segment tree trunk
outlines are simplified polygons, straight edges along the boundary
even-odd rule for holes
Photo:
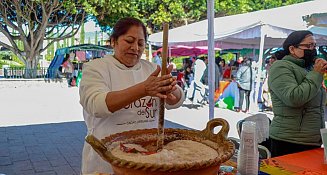
[[[37,76],[37,69],[38,57],[36,57],[32,59],[27,59],[25,67],[25,71],[24,78],[28,79],[32,78],[36,78]]]

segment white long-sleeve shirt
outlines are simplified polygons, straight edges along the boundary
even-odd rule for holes
[[[108,110],[105,100],[108,92],[122,90],[144,81],[156,70],[157,65],[141,59],[134,67],[129,68],[122,64],[112,56],[108,55],[103,58],[94,60],[83,65],[83,77],[80,84],[80,103],[83,107],[83,115],[88,129],[87,133],[93,135],[99,139],[101,139],[112,134],[118,133],[129,130],[152,128],[156,128],[157,127],[159,112],[159,98],[147,96],[140,99],[113,113]],[[98,155],[89,144],[85,142],[83,151],[82,162],[82,173],[85,174],[98,172],[113,173],[111,166]],[[182,105],[184,98],[184,94],[181,88],[178,87],[181,92],[182,96],[178,103],[171,105],[166,104],[166,108],[169,109],[176,108]]]

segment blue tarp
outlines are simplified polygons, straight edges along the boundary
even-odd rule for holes
[[[64,56],[67,54],[69,54],[69,49],[65,48],[61,49],[59,49],[56,51],[54,59],[52,60],[49,66],[47,74],[47,78],[60,78],[58,77],[59,73],[58,70],[62,63],[64,59]]]

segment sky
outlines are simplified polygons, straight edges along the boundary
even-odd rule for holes
[[[94,21],[90,20],[91,21],[86,22],[84,25],[85,32],[90,32],[101,31],[100,27],[96,26],[96,23]]]

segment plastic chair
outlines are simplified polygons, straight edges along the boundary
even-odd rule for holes
[[[201,83],[201,85],[198,85],[194,80],[191,84],[191,87],[193,84],[193,96],[192,103],[195,104],[200,104],[202,106],[204,104],[206,104],[207,100],[207,95],[206,93],[207,89],[206,91],[207,86],[206,86]]]

